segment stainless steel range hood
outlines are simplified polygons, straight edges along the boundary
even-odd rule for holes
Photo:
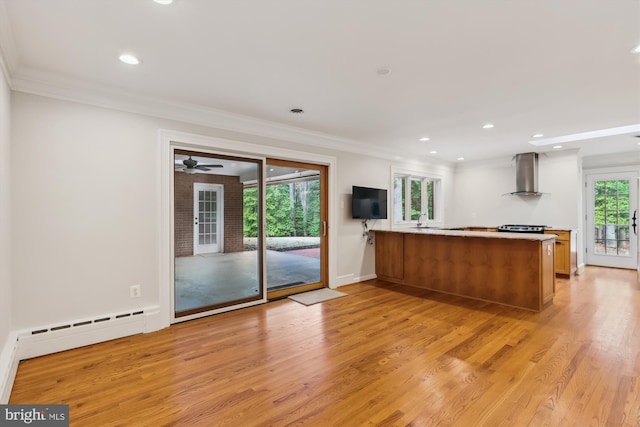
[[[544,194],[538,191],[538,153],[522,153],[515,156],[516,162],[516,191],[506,194],[524,196],[539,196]]]

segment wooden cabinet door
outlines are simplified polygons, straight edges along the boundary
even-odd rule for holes
[[[556,264],[554,273],[554,260],[558,259],[558,245],[551,241],[548,240],[541,243],[541,268],[542,274],[540,278],[541,282],[541,304],[543,305],[553,300],[555,292],[555,272],[557,272],[557,264]]]
[[[375,231],[375,253],[376,259],[375,263],[376,269],[376,274],[379,276],[401,280],[404,278],[404,235],[401,233],[395,233],[379,232]]]
[[[564,276],[568,276],[575,270],[576,258],[572,253],[575,253],[576,249],[575,231],[545,230],[545,234],[557,234],[555,251],[556,253],[555,265],[556,273]]]
[[[569,241],[565,240],[556,240],[556,273],[564,274],[569,275],[570,273],[569,257],[570,253]]]

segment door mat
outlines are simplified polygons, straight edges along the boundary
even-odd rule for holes
[[[325,288],[321,289],[302,293],[289,296],[288,298],[295,301],[307,306],[322,302],[333,299],[342,297],[348,294],[331,289]]]

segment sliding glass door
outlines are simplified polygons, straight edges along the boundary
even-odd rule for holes
[[[327,202],[327,167],[305,163],[273,159],[267,159],[266,172],[266,274],[268,298],[272,299],[304,291],[326,287],[327,283],[328,243]]]
[[[181,321],[247,306],[299,292],[326,287],[328,281],[327,166],[273,159],[255,158],[199,152],[176,148],[173,152],[174,169],[173,178],[173,240],[174,268],[172,293],[173,321]]]
[[[241,306],[265,299],[265,287],[263,281],[262,227],[261,204],[262,172],[263,160],[212,154],[182,150],[174,150],[174,276],[173,303],[175,319],[185,319]],[[244,189],[247,184],[256,189],[251,209],[245,209],[246,202]],[[244,223],[256,224],[255,232],[247,240],[244,236]]]

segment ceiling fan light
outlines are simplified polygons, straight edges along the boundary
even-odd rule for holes
[[[184,171],[185,173],[190,175],[198,173],[196,172],[198,171],[194,168],[185,168]]]

